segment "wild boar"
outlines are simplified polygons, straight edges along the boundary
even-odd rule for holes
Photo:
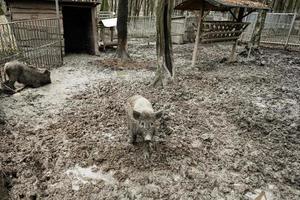
[[[137,137],[139,134],[142,138],[144,142],[149,143],[152,141],[153,137],[154,136],[157,129],[157,124],[156,120],[160,118],[161,117],[163,113],[162,111],[154,112],[154,111],[151,104],[147,99],[142,96],[138,95],[136,95],[129,98],[126,103],[125,108],[127,116],[128,132],[130,136],[130,141],[132,144],[136,144]]]
[[[51,83],[50,72],[51,71],[46,70],[43,72],[38,71],[38,70],[28,66],[18,61],[14,61],[10,62],[7,62],[4,66],[4,68],[5,78],[7,74],[9,80],[5,84],[11,88],[11,89],[15,90],[15,89],[14,85],[16,81],[25,85],[25,87],[30,87],[35,88]]]

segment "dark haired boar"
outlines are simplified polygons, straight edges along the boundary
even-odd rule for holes
[[[16,81],[25,85],[25,87],[29,87],[36,88],[51,83],[50,72],[51,71],[46,70],[43,72],[41,72],[20,62],[16,61],[11,61],[13,62],[7,62],[4,67],[5,76],[6,74],[10,80],[6,81],[6,85],[10,87],[11,89],[15,90],[15,89],[14,85]]]

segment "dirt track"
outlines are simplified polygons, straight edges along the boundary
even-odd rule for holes
[[[268,200],[298,200],[300,196],[300,106],[300,52],[287,52],[263,48],[263,53],[246,62],[244,58],[239,57],[239,62],[231,65],[219,62],[229,53],[230,46],[220,45],[200,49],[199,67],[195,70],[189,69],[193,44],[174,46],[175,60],[177,71],[175,84],[162,90],[148,87],[154,76],[155,51],[154,44],[149,47],[139,41],[133,41],[129,47],[132,56],[137,62],[125,66],[112,60],[113,52],[97,57],[79,55],[66,57],[65,66],[52,71],[53,84],[39,89],[29,89],[13,96],[0,98],[7,122],[0,136],[0,166],[5,175],[12,199],[186,199],[253,199],[264,191]],[[165,109],[166,113],[154,146],[152,160],[145,160],[141,153],[142,145],[135,147],[128,144],[123,106],[126,99],[130,96],[137,93],[149,98],[155,105],[155,109]]]

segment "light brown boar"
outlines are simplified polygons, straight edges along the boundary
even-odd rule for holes
[[[147,99],[140,95],[136,95],[131,97],[127,100],[125,107],[127,118],[128,132],[130,136],[130,142],[135,145],[137,138],[137,136],[141,136],[144,142],[149,143],[152,141],[153,137],[154,136],[157,129],[157,122],[155,121],[161,117],[163,112],[162,111],[154,112],[153,108],[151,104]]]

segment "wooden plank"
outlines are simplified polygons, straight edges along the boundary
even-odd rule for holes
[[[36,13],[39,14],[56,14],[56,13],[55,9],[38,9],[34,8],[30,9],[26,8],[11,8],[11,12],[14,13],[30,14]]]
[[[16,21],[30,19],[35,19],[50,18],[54,18],[57,16],[54,14],[24,14],[14,13],[12,16],[12,21]]]
[[[215,31],[205,32],[201,35],[204,37],[208,35],[215,34],[239,34],[239,36],[242,32],[243,34],[243,30],[238,30],[240,31]]]
[[[240,22],[226,21],[204,21],[203,24],[251,24],[247,22]]]
[[[19,1],[14,1],[9,4],[10,10],[11,8],[12,20],[15,21],[28,19],[32,19],[51,18],[55,18],[56,16],[55,4],[53,2],[39,1],[41,2],[35,1],[25,1],[27,2]],[[62,12],[60,12],[61,17],[62,16]]]
[[[201,40],[202,43],[208,43],[219,42],[234,41],[238,39],[240,37],[226,37],[224,38],[216,38],[206,39],[206,38]]]
[[[9,4],[10,9],[11,8],[19,8],[30,9],[34,8],[42,10],[45,9],[54,9],[55,11],[55,4],[53,2],[39,1],[31,1],[33,2],[27,1],[14,1]]]

